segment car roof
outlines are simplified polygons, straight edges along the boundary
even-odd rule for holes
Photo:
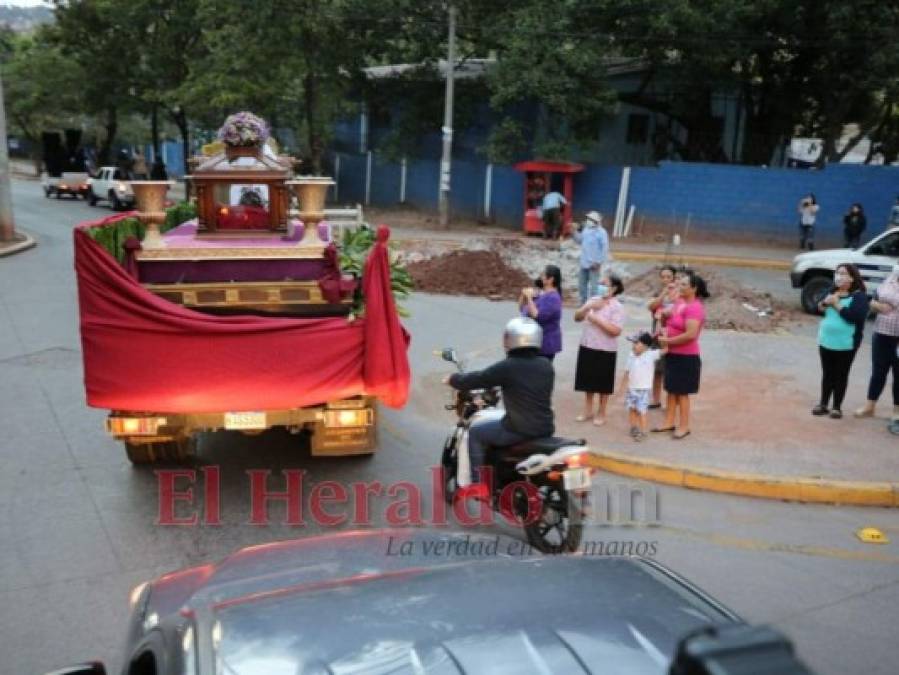
[[[218,640],[216,656],[238,673],[357,672],[566,672],[666,672],[680,637],[704,625],[737,621],[734,615],[652,561],[625,557],[506,555],[516,541],[504,537],[403,531],[317,539],[304,555],[285,541],[271,548],[255,547],[228,558],[190,602]],[[456,543],[456,553],[425,551],[426,542]],[[307,569],[306,574],[287,573],[289,557]],[[321,566],[327,541],[331,542],[330,558],[338,567]]]

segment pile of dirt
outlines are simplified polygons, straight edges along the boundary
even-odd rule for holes
[[[746,332],[767,332],[808,319],[800,310],[775,299],[770,294],[749,288],[715,271],[705,271],[697,269],[696,271],[706,282],[711,296],[705,301],[706,319],[706,327],[713,329],[731,329]],[[658,270],[650,270],[640,275],[625,280],[625,295],[648,298],[658,291]]]
[[[510,267],[496,251],[484,251],[458,250],[424,260],[408,263],[407,268],[414,281],[416,290],[424,292],[455,295],[470,295],[496,300],[517,298],[522,288],[532,285],[532,280],[523,271]]]

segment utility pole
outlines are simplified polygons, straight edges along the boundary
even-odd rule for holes
[[[452,138],[455,56],[456,8],[451,4],[449,8],[448,51],[446,70],[446,84],[444,121],[442,129],[443,142],[440,172],[439,195],[439,222],[441,227],[447,227],[449,220],[449,207],[451,168]]]
[[[15,228],[13,219],[10,181],[10,170],[8,152],[8,139],[6,129],[6,118],[2,80],[0,78],[0,242],[10,242],[15,240]]]

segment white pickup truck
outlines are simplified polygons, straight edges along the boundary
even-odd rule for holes
[[[64,195],[68,195],[77,199],[80,196],[88,200],[90,192],[88,174],[84,172],[65,172],[60,176],[49,176],[45,171],[41,176],[42,187],[47,198],[49,198],[54,195],[59,199]]]
[[[800,254],[794,258],[790,274],[792,287],[801,289],[801,303],[805,311],[811,313],[818,313],[817,305],[825,296],[833,285],[833,275],[839,265],[849,263],[857,266],[866,285],[868,293],[872,294],[877,287],[892,271],[893,267],[899,260],[899,227],[892,227],[856,249],[840,249],[818,250]]]
[[[99,169],[94,177],[88,180],[90,191],[88,198],[89,202],[93,207],[99,201],[104,200],[109,202],[113,210],[119,211],[134,205],[135,200],[128,176],[120,168],[107,166]]]

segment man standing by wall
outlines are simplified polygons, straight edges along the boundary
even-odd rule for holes
[[[544,196],[542,206],[542,214],[544,225],[544,230],[545,238],[555,240],[560,238],[562,226],[562,206],[567,204],[566,198],[556,190],[552,190]]]
[[[602,225],[602,215],[596,211],[591,211],[586,215],[586,219],[573,233],[573,239],[581,245],[579,276],[579,290],[580,304],[583,305],[594,292],[600,276],[602,264],[608,260],[609,246],[608,235]]]
[[[899,195],[896,196],[896,201],[891,210],[889,222],[887,227],[890,228],[895,227],[899,227]]]

